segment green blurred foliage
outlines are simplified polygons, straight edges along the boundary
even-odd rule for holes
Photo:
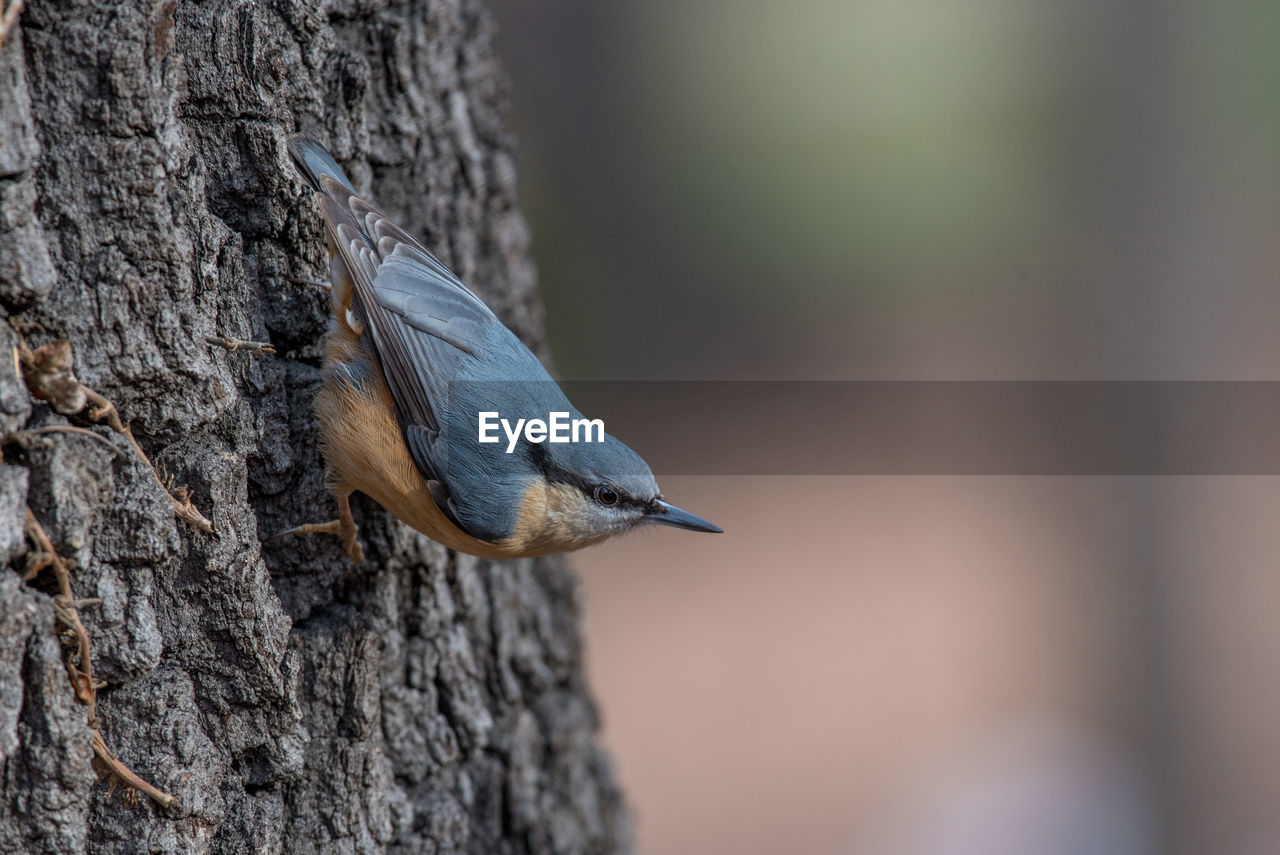
[[[526,144],[521,160],[523,203],[532,221],[551,340],[561,366],[575,376],[984,376],[1271,376],[1280,294],[1273,286],[1280,213],[1280,2],[1255,0],[1056,3],[1045,0],[634,0],[600,5],[592,0],[497,0],[515,82],[516,126]]]
[[[747,266],[774,266],[780,259],[821,287],[845,287],[856,270],[869,282],[901,282],[903,269],[942,268],[987,257],[995,247],[1033,243],[1051,230],[1063,191],[1060,164],[1075,80],[1064,60],[1064,6],[1042,0],[979,0],[949,4],[918,0],[806,0],[796,3],[703,0],[697,3],[658,3],[639,10],[647,61],[632,68],[645,100],[633,115],[640,149],[654,153],[651,168],[673,179],[661,185],[679,195],[669,201],[672,214]],[[947,287],[948,279],[929,277],[930,286]]]

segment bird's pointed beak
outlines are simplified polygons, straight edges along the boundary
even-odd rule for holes
[[[651,523],[665,525],[693,531],[712,533],[722,533],[723,529],[705,520],[662,500],[656,500],[652,505],[652,509],[647,513],[645,520]]]

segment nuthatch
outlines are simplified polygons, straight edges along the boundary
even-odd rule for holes
[[[623,443],[605,433],[600,442],[524,443],[514,452],[478,442],[478,414],[578,413],[529,349],[425,247],[357,193],[344,172],[319,142],[298,136],[289,141],[289,153],[317,196],[328,235],[333,323],[328,335],[323,384],[314,402],[331,490],[339,501],[339,520],[297,527],[292,533],[322,531],[338,534],[352,559],[363,558],[347,498],[357,490],[369,495],[403,522],[452,549],[488,558],[512,558],[575,550],[651,522],[707,533],[721,529],[665,501],[646,463]]]

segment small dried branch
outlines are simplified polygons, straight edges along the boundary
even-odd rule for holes
[[[36,573],[45,568],[53,568],[59,593],[54,598],[55,614],[59,623],[68,628],[72,633],[77,662],[67,661],[67,669],[76,699],[88,707],[87,722],[92,732],[92,743],[97,760],[113,782],[119,782],[135,791],[143,792],[166,810],[175,804],[175,799],[142,779],[111,753],[101,736],[96,713],[96,693],[104,684],[94,680],[92,672],[91,651],[89,636],[79,616],[78,605],[100,603],[101,599],[75,600],[70,583],[70,571],[65,561],[59,556],[42,526],[28,507],[26,514],[25,528],[27,535],[36,545],[40,555],[31,563]],[[29,571],[28,578],[35,574]]]
[[[38,428],[28,429],[14,432],[5,436],[5,440],[14,442],[25,448],[29,447],[34,437],[54,433],[68,433],[81,435],[89,437],[102,444],[119,457],[127,458],[126,453],[112,444],[104,437],[87,429],[69,425],[52,425]]]
[[[208,337],[206,342],[223,347],[230,351],[244,350],[251,353],[272,355],[276,354],[275,346],[269,342],[260,342],[224,337]]]
[[[78,700],[89,706],[89,722],[91,727],[96,727],[96,692],[93,687],[93,681],[89,639],[74,603],[74,598],[70,584],[70,573],[66,564],[54,549],[48,536],[31,511],[27,508],[25,524],[26,533],[38,547],[40,553],[33,566],[37,569],[31,575],[38,574],[39,570],[49,567],[53,569],[59,592],[54,601],[55,613],[60,622],[72,630],[75,638],[79,661],[78,667],[69,661],[67,665],[72,684]]]
[[[15,360],[22,378],[33,396],[48,402],[53,409],[63,415],[73,415],[85,411],[91,420],[105,423],[126,438],[138,456],[150,467],[157,482],[166,492],[177,516],[200,530],[213,534],[214,530],[211,522],[201,514],[191,501],[188,492],[171,490],[134,437],[129,427],[122,421],[114,404],[103,396],[81,383],[73,373],[73,354],[69,340],[57,340],[32,351],[22,342],[15,349]]]
[[[99,731],[95,729],[93,733],[93,749],[97,759],[102,765],[113,784],[119,782],[134,791],[142,792],[166,810],[172,808],[177,801],[174,797],[160,790],[140,777],[114,756],[105,743]]]
[[[2,18],[0,16],[0,46],[3,45],[4,40],[15,24],[24,6],[24,0],[10,0],[9,5],[4,9]],[[0,0],[1,6],[4,0]]]

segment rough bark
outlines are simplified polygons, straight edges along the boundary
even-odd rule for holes
[[[512,144],[501,128],[505,85],[491,46],[492,22],[475,0],[222,0],[218,2],[32,0],[0,50],[0,313],[17,323],[31,346],[69,338],[80,380],[115,402],[146,452],[216,526],[216,538],[176,520],[165,493],[135,454],[117,455],[82,435],[51,434],[23,449],[9,442],[0,471],[0,580],[0,852],[472,852],[610,852],[628,849],[626,818],[606,760],[595,744],[596,716],[583,680],[577,584],[561,559],[493,563],[450,554],[361,498],[354,504],[370,561],[353,567],[331,536],[262,541],[295,523],[332,517],[311,409],[326,321],[325,292],[301,280],[325,278],[324,238],[313,204],[284,157],[285,136],[300,129],[326,141],[357,184],[454,267],[539,353],[543,349],[526,230],[516,205]],[[93,644],[101,732],[119,759],[180,802],[174,811],[110,794],[91,766],[90,730],[67,676],[47,575],[23,582],[27,506],[71,564],[75,596],[103,600],[80,610]],[[54,414],[6,367],[0,371],[0,434],[39,425],[90,422]],[[207,342],[217,336],[272,342],[279,356],[229,351]],[[4,365],[19,334],[0,323]],[[123,451],[122,436],[94,427]]]

